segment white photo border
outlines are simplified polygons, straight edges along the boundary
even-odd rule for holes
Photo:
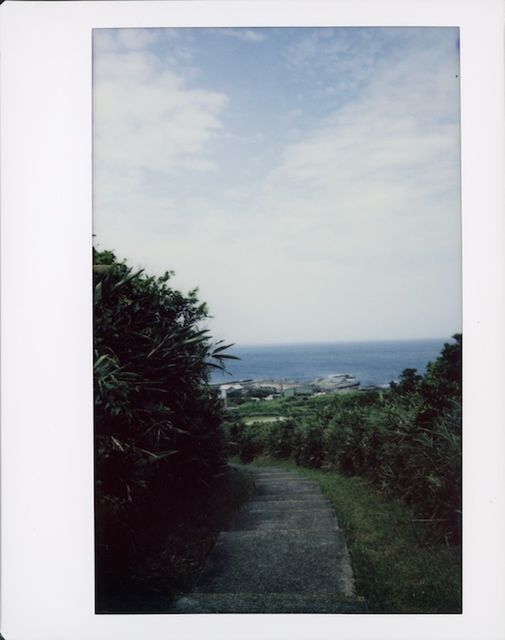
[[[501,0],[359,0],[309,1],[257,0],[133,1],[91,2],[5,2],[0,9],[1,207],[2,332],[1,573],[1,631],[6,640],[126,640],[171,638],[316,640],[322,638],[424,640],[428,638],[464,640],[505,638],[504,467],[505,444],[504,411],[505,324],[504,115],[504,9]],[[92,232],[91,56],[92,28],[110,27],[176,27],[181,26],[459,26],[461,43],[464,383],[464,472],[463,615],[94,615],[92,341],[91,258]]]

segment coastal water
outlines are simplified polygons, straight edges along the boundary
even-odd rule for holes
[[[213,373],[211,382],[226,382],[234,380],[255,379],[293,380],[302,382],[337,373],[348,373],[353,375],[360,381],[361,386],[376,385],[385,385],[396,379],[405,368],[415,368],[420,373],[424,373],[427,363],[434,360],[439,354],[444,342],[451,342],[450,338],[435,339],[391,341],[278,345],[244,346],[236,345],[227,352],[241,358],[236,361],[229,361],[227,367],[231,374]]]

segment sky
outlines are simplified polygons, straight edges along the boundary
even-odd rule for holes
[[[461,330],[460,138],[458,29],[452,28],[257,28],[95,29],[93,39],[93,200],[95,245],[154,275],[173,269],[172,286],[184,292],[197,287],[211,314],[208,326],[214,338],[242,344],[351,341],[448,337]]]

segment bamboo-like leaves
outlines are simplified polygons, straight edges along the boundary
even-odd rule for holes
[[[206,384],[210,369],[216,364],[223,370],[225,358],[233,359],[226,351],[230,346],[222,342],[212,345],[209,331],[201,326],[207,318],[207,306],[199,302],[195,290],[186,296],[166,285],[171,272],[159,278],[149,277],[116,261],[110,252],[94,253],[95,263],[106,268],[94,269],[94,344],[95,416],[97,504],[112,531],[118,522],[129,523],[132,512],[141,513],[151,520],[154,513],[147,511],[157,501],[170,511],[176,508],[175,500],[182,502],[202,491],[222,469],[224,454],[220,420],[221,407]]]

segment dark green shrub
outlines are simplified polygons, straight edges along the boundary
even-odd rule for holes
[[[264,444],[259,433],[255,433],[249,426],[245,426],[241,435],[239,447],[239,458],[242,463],[251,463],[255,457],[263,452]]]
[[[286,419],[271,423],[268,433],[267,442],[267,452],[273,457],[281,459],[290,458],[296,445],[295,421],[291,419]]]
[[[398,382],[391,382],[390,387],[392,391],[400,395],[412,393],[417,390],[422,379],[422,376],[417,373],[417,369],[413,368],[406,368],[401,372]]]
[[[311,421],[298,423],[295,430],[296,444],[294,455],[297,464],[311,468],[320,468],[324,459],[324,431],[322,426],[316,419]]]
[[[249,460],[260,453],[279,458],[293,457],[299,465],[316,468],[324,466],[346,475],[359,475],[372,481],[384,494],[402,499],[414,508],[417,518],[425,522],[429,537],[459,542],[461,525],[461,336],[456,334],[454,344],[446,344],[438,358],[428,366],[426,376],[421,376],[413,369],[404,370],[397,385],[388,390],[347,393],[312,399],[289,398],[280,409],[296,423],[293,430],[290,420],[249,425],[242,435],[242,458]],[[258,403],[249,410],[258,416],[270,414],[272,408],[266,403]]]
[[[206,305],[198,301],[196,290],[184,295],[168,286],[171,272],[157,278],[134,272],[123,263],[118,263],[112,253],[94,251],[94,400],[97,569],[112,568],[115,562],[123,567],[138,554],[157,544],[172,521],[183,516],[189,500],[202,498],[223,471],[226,455],[221,425],[221,405],[207,384],[209,367],[224,367],[226,346],[219,343],[213,347],[207,332],[200,325],[208,316]]]
[[[227,447],[228,456],[234,456],[239,455],[242,433],[244,426],[243,422],[238,419],[232,420],[228,419],[223,424]]]
[[[451,410],[454,402],[461,402],[462,396],[462,334],[454,334],[454,343],[445,343],[440,355],[434,362],[427,365],[426,373],[420,384],[420,394],[425,403],[419,414],[418,422],[425,426],[430,424],[439,417]]]
[[[417,514],[432,524],[432,534],[453,542],[459,542],[461,534],[461,493],[462,489],[461,460],[461,403],[454,402],[452,408],[444,414],[436,418],[429,428],[416,425],[407,462],[409,469],[408,474],[404,481],[404,499],[416,506]]]
[[[347,475],[354,475],[363,467],[363,463],[366,458],[366,442],[363,436],[363,412],[355,408],[347,408],[334,404],[336,412],[328,423],[324,433],[324,439],[325,461],[327,465]]]
[[[229,421],[226,428],[228,440],[228,450],[230,455],[238,455],[241,462],[246,463],[252,462],[254,457],[267,452],[267,445],[269,425],[258,422],[246,424],[240,420]]]

